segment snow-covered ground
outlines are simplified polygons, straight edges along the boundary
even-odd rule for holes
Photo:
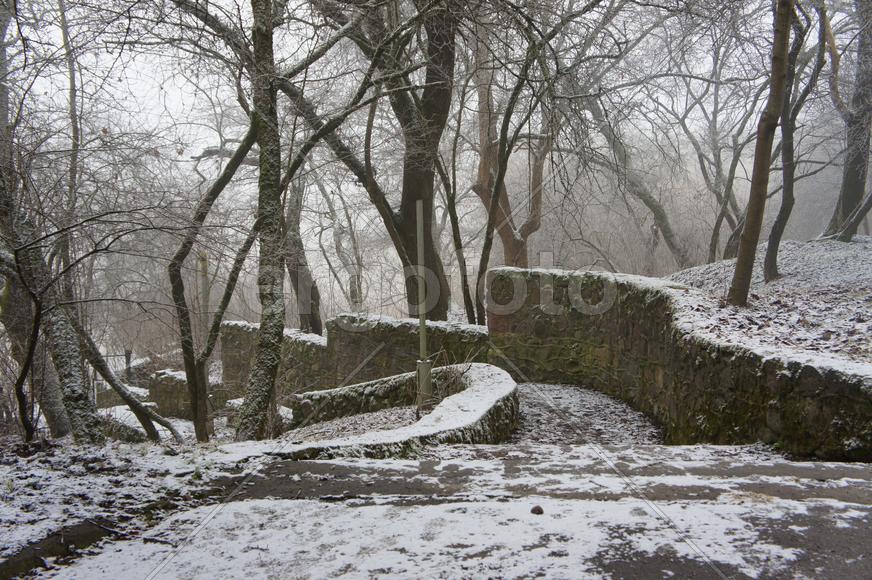
[[[139,421],[126,405],[98,409],[100,414],[113,419],[118,422],[144,432]],[[196,440],[193,423],[188,420],[173,418],[166,418],[188,443],[194,443]],[[232,439],[232,429],[228,429],[226,417],[215,418],[215,441],[228,441]],[[155,427],[162,439],[171,440],[173,435],[164,427],[155,423]]]
[[[369,431],[395,429],[413,424],[417,419],[415,406],[405,406],[385,409],[378,411],[348,416],[304,426],[284,433],[282,438],[295,443],[324,440],[363,434]]]
[[[573,385],[559,385],[535,383],[525,383],[518,386],[520,402],[520,423],[511,440],[512,443],[532,442],[562,444],[576,444],[591,443],[611,445],[638,444],[657,444],[662,442],[662,434],[643,414],[634,410],[624,403],[600,392]]]
[[[858,235],[851,243],[830,240],[804,242],[784,241],[779,252],[779,271],[782,277],[765,284],[762,278],[762,261],[766,246],[759,248],[748,308],[737,308],[720,301],[694,303],[694,330],[721,340],[768,348],[782,348],[830,363],[844,360],[872,370],[872,237]],[[670,276],[671,280],[704,290],[721,299],[725,297],[733,275],[736,260],[727,260],[682,271]]]
[[[266,466],[259,477],[239,480],[234,501],[184,510],[134,538],[106,542],[70,565],[44,573],[48,576],[86,578],[130,576],[168,578],[240,577],[346,578],[473,577],[719,577],[868,577],[872,569],[868,556],[872,541],[864,531],[872,522],[872,470],[862,465],[793,463],[759,448],[715,446],[610,448],[527,444],[519,446],[464,446],[470,457],[426,461],[349,459],[329,461],[276,461]]]
[[[7,557],[26,544],[38,540],[61,527],[85,520],[105,518],[113,521],[171,495],[182,501],[190,499],[190,492],[204,477],[214,477],[232,472],[232,465],[220,462],[222,454],[213,447],[199,449],[192,447],[179,453],[157,445],[110,443],[103,447],[57,445],[28,457],[21,457],[12,452],[11,446],[4,445],[0,459],[0,526],[3,531],[0,559]]]
[[[644,417],[605,395],[568,385],[521,384],[521,424],[513,442],[502,445],[430,446],[412,460],[349,458],[320,461],[289,461],[279,456],[300,441],[344,436],[346,441],[370,439],[374,434],[352,435],[367,428],[394,429],[414,416],[409,408],[369,414],[305,428],[279,440],[166,448],[158,445],[113,443],[101,448],[60,446],[23,458],[4,450],[0,460],[0,528],[3,532],[0,561],[63,526],[83,521],[103,521],[114,531],[70,561],[48,561],[40,576],[66,578],[196,578],[227,577],[274,578],[545,577],[872,577],[872,536],[872,465],[792,462],[762,446],[662,446],[656,429]]]

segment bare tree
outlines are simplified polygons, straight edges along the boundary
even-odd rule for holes
[[[841,188],[835,211],[823,235],[839,234],[841,238],[850,240],[860,222],[846,229],[852,215],[861,204],[866,190],[867,175],[870,151],[870,129],[872,125],[872,25],[872,0],[855,0],[853,17],[857,27],[857,42],[854,87],[850,106],[841,99],[838,87],[838,76],[840,57],[831,31],[827,32],[833,72],[830,83],[832,99],[845,124],[846,147]],[[829,28],[826,12],[821,12],[825,27]]]
[[[757,137],[749,201],[741,237],[734,275],[728,295],[728,300],[732,305],[743,306],[747,305],[754,263],[768,190],[772,145],[785,98],[790,34],[790,24],[794,8],[794,0],[778,0],[774,20],[774,36],[769,93],[765,109],[758,123]]]
[[[32,219],[21,206],[21,172],[15,161],[17,155],[13,137],[15,127],[10,115],[9,73],[6,38],[12,18],[10,7],[4,2],[0,8],[0,117],[0,230],[7,253],[3,256],[7,270],[16,270],[41,312],[42,329],[58,375],[64,402],[74,437],[80,441],[99,442],[104,438],[102,426],[88,392],[76,334],[61,304],[63,299],[44,257]]]
[[[797,178],[796,173],[797,165],[795,136],[797,125],[797,121],[805,103],[815,87],[825,62],[826,46],[825,27],[822,23],[825,19],[825,8],[822,4],[816,8],[820,17],[818,43],[813,62],[800,62],[800,55],[812,23],[809,15],[801,5],[797,5],[797,9],[792,19],[793,39],[787,58],[787,67],[784,102],[780,122],[781,135],[782,189],[782,202],[770,233],[764,263],[764,280],[771,281],[778,277],[778,249],[795,203],[794,190]],[[811,68],[804,86],[800,84],[804,68]]]

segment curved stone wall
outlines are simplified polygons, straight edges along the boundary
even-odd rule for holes
[[[603,273],[497,268],[489,272],[489,327],[492,362],[509,370],[518,381],[576,382],[621,398],[663,426],[668,442],[675,444],[768,442],[797,455],[842,460],[872,460],[872,373],[855,372],[860,365],[847,365],[843,368],[788,355],[774,356],[735,344],[721,343],[693,331],[693,314],[686,306],[686,297],[707,298],[697,290],[659,279]]]
[[[364,413],[368,413],[399,406],[415,405],[417,397],[417,373],[411,372],[348,386],[299,394],[289,398],[288,404],[294,414],[290,427],[295,428],[305,424],[327,421],[338,418]],[[432,372],[434,396],[433,401],[435,403],[467,387],[463,384],[461,368],[468,365],[456,365],[436,368]]]
[[[505,371],[488,364],[474,363],[444,367],[441,371],[450,373],[458,380],[457,392],[441,400],[432,411],[412,425],[395,429],[371,432],[364,435],[291,446],[272,455],[295,459],[322,459],[340,456],[356,456],[377,458],[409,456],[428,445],[441,444],[488,444],[502,442],[510,436],[517,422],[519,405],[515,381]],[[383,387],[393,382],[402,390],[410,375],[401,375],[377,382]],[[356,386],[363,390],[375,383]],[[334,392],[333,397],[341,394]]]

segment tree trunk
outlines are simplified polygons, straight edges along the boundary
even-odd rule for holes
[[[323,327],[320,311],[320,293],[312,275],[308,262],[300,231],[300,225],[303,200],[303,192],[298,179],[291,179],[284,224],[285,228],[285,260],[287,269],[296,298],[301,330],[319,335],[323,333]]]
[[[43,316],[43,324],[47,344],[57,371],[65,406],[70,422],[72,432],[75,439],[82,442],[101,443],[104,439],[102,424],[88,390],[87,382],[82,365],[82,358],[75,331],[66,314],[56,300],[45,300],[46,310]]]
[[[397,230],[413,271],[405,273],[408,310],[411,316],[418,316],[417,282],[413,273],[417,265],[417,201],[422,200],[424,207],[423,237],[427,242],[424,251],[425,290],[427,317],[432,320],[446,320],[451,294],[443,263],[433,240],[435,162],[438,156],[438,148],[450,111],[453,88],[453,76],[455,65],[455,39],[457,28],[457,19],[449,2],[435,10],[423,22],[427,34],[425,88],[420,99],[419,111],[411,116],[414,120],[403,125],[405,145],[401,202],[397,225]],[[407,105],[393,103],[399,119],[405,118],[399,108]]]
[[[483,24],[476,27],[475,72],[475,82],[478,102],[479,159],[477,181],[472,189],[481,200],[486,212],[490,211],[492,193],[496,176],[498,172],[499,154],[498,115],[493,102],[493,92],[495,65],[491,52],[493,46],[490,42],[489,25]],[[502,245],[505,265],[523,268],[528,267],[527,242],[518,235],[508,197],[507,187],[503,181],[499,187],[498,198],[496,231]]]
[[[185,262],[191,251],[201,228],[207,218],[212,206],[238,169],[256,140],[257,128],[253,123],[217,179],[210,187],[195,209],[191,224],[168,266],[168,274],[175,311],[180,334],[180,344],[187,383],[191,400],[192,414],[196,437],[199,442],[208,442],[208,374],[207,363],[198,356],[195,346],[192,313],[187,300],[182,272]],[[209,337],[203,337],[204,352],[210,350],[208,345]],[[222,315],[222,311],[216,314],[216,318]]]
[[[40,341],[37,345],[32,371],[34,378],[39,384],[36,397],[52,438],[59,438],[69,434],[71,430],[70,422],[63,402],[63,398],[57,373],[52,363],[44,341]]]
[[[778,266],[778,252],[783,234],[795,204],[794,187],[795,172],[794,137],[794,127],[784,123],[784,117],[782,117],[782,177],[783,181],[782,190],[782,200],[780,208],[772,227],[768,241],[764,264],[764,281],[769,282],[779,277]]]
[[[65,406],[74,438],[81,442],[101,443],[104,439],[102,424],[89,393],[81,362],[81,356],[75,332],[61,307],[58,292],[50,271],[39,248],[27,244],[34,236],[31,223],[18,204],[18,183],[15,165],[9,113],[9,88],[5,81],[8,74],[7,45],[0,42],[0,231],[8,244],[14,248],[21,248],[15,257],[16,264],[22,276],[22,283],[31,292],[41,292],[40,300],[45,308],[42,319],[45,340],[56,368]],[[0,38],[5,38],[11,18],[11,14],[5,4],[0,6]]]
[[[496,231],[500,238],[505,265],[522,268],[529,267],[528,241],[530,236],[540,229],[545,164],[550,153],[556,127],[551,111],[541,96],[539,102],[543,112],[540,134],[535,147],[531,143],[529,148],[533,157],[529,177],[529,205],[527,219],[519,228],[515,225],[512,205],[504,182],[499,186]],[[475,75],[478,100],[479,160],[477,181],[473,188],[485,207],[486,212],[490,212],[491,196],[499,162],[497,121],[498,115],[493,102],[493,92],[495,63],[491,52],[493,45],[490,41],[488,25],[478,25],[477,29],[477,40],[475,54]]]
[[[866,187],[868,164],[870,149],[870,116],[855,113],[851,113],[846,124],[846,139],[847,143],[841,188],[834,214],[826,231],[827,235],[838,232],[847,222],[850,216],[862,200]],[[866,88],[872,89],[872,85]]]
[[[864,201],[848,219],[842,231],[837,234],[836,238],[844,242],[850,242],[861,224],[872,209],[872,191],[866,197]],[[868,235],[869,229],[867,224],[866,230]]]
[[[170,422],[145,405],[130,392],[126,385],[119,381],[108,365],[91,337],[72,315],[69,320],[78,336],[82,351],[90,364],[120,397],[139,421],[149,439],[156,442],[160,442],[160,437],[154,425],[155,421],[169,430],[177,442],[181,443],[183,439],[179,433]]]
[[[793,98],[794,83],[797,71],[797,63],[808,33],[809,20],[806,15],[805,24],[798,18],[793,18],[792,25],[795,34],[788,57],[784,103],[781,115],[781,126],[782,140],[781,144],[782,170],[782,203],[770,233],[764,263],[764,280],[768,282],[778,278],[778,253],[783,234],[795,204],[794,189],[796,166],[794,137],[796,126],[796,120],[810,94],[815,87],[826,60],[826,28],[822,22],[819,26],[817,55],[807,82],[803,89]],[[818,6],[819,11],[824,9]]]
[[[844,113],[846,136],[845,159],[840,193],[834,213],[824,235],[841,234],[850,217],[860,204],[865,194],[870,150],[870,127],[872,127],[872,24],[872,0],[854,0],[856,21],[859,28],[854,90],[850,109]],[[849,239],[857,232],[855,228],[842,233]]]
[[[37,345],[31,365],[31,388],[43,414],[52,437],[59,438],[70,433],[70,422],[63,404],[63,400],[57,375],[48,357],[44,343],[41,339]],[[34,315],[30,296],[17,278],[10,275],[6,279],[3,295],[3,302],[0,311],[0,321],[4,326],[10,341],[12,358],[18,363],[20,369],[24,368]]]
[[[456,158],[461,126],[459,115],[452,147],[452,175],[450,179],[441,164],[437,165],[439,169],[445,191],[446,207],[449,217],[453,247],[458,264],[458,268],[460,275],[460,286],[468,324],[476,324],[476,318],[475,307],[469,285],[469,279],[467,265],[457,211],[457,191]],[[461,97],[461,111],[464,103],[465,90]]]
[[[763,220],[769,179],[772,146],[784,100],[786,85],[788,48],[790,36],[790,25],[794,4],[794,0],[779,0],[776,9],[769,95],[766,106],[758,124],[756,145],[748,207],[745,216],[745,224],[742,230],[734,275],[728,295],[729,303],[739,306],[747,306],[756,251]]]
[[[253,19],[252,39],[253,43],[254,68],[252,72],[253,120],[257,127],[257,141],[259,146],[258,219],[261,223],[258,279],[261,316],[256,351],[243,404],[240,410],[236,434],[237,441],[268,436],[264,429],[268,415],[270,401],[274,393],[276,376],[280,364],[284,326],[285,309],[283,292],[284,278],[283,218],[281,194],[281,147],[276,106],[275,69],[273,45],[272,4],[269,0],[251,0]]]

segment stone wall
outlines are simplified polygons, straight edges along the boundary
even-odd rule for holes
[[[124,403],[120,396],[110,387],[106,384],[101,382],[102,383],[97,383],[95,390],[95,403],[98,409],[107,408],[125,404]]]
[[[318,335],[304,333],[293,329],[285,329],[282,356],[282,362],[276,384],[282,389],[283,394],[302,392],[326,388],[330,384],[324,380],[333,375],[328,361],[326,339]],[[243,398],[251,363],[254,355],[258,325],[239,321],[227,321],[221,324],[221,358],[223,370],[222,381],[227,399]]]
[[[697,291],[663,280],[624,275],[499,268],[489,272],[489,325],[493,362],[510,370],[518,381],[577,382],[618,397],[651,417],[663,427],[669,444],[768,442],[796,455],[842,460],[872,460],[872,378],[806,363],[799,359],[767,356],[744,347],[718,342],[695,333],[686,319],[688,310],[679,308],[683,296]]]
[[[416,320],[369,316],[342,315],[326,322],[327,338],[286,328],[282,363],[277,384],[286,394],[304,392],[369,381],[413,371],[416,367],[419,340]],[[434,367],[467,362],[483,362],[487,360],[488,336],[486,327],[454,323],[428,321],[429,351],[433,353]],[[254,349],[258,326],[250,323],[230,321],[221,325],[221,357],[223,368],[223,383],[229,399],[243,397]]]
[[[155,372],[163,369],[182,368],[181,351],[172,351],[161,355],[153,355],[137,359],[132,362],[129,369],[116,369],[116,376],[137,396],[143,400],[148,400],[148,390]],[[99,377],[95,382],[95,403],[98,408],[108,408],[125,404],[119,395],[106,383]]]
[[[271,453],[276,456],[297,459],[323,459],[340,456],[358,456],[378,458],[412,456],[426,446],[442,444],[490,444],[502,442],[509,438],[518,421],[519,405],[516,384],[505,371],[487,364],[475,363],[448,367],[441,371],[443,378],[450,377],[451,394],[440,401],[433,410],[411,425],[390,430],[370,432],[359,436],[292,445]],[[392,381],[402,383],[414,374],[378,381],[383,386]],[[302,396],[310,397],[311,393]]]
[[[300,394],[289,399],[288,403],[293,413],[292,429],[305,424],[327,421],[341,417],[377,411],[388,408],[415,404],[417,395],[417,376],[415,371],[354,385]],[[437,404],[447,397],[465,388],[463,382],[463,370],[458,365],[434,369],[432,376],[433,380],[433,403]]]
[[[108,408],[116,406],[125,405],[125,403],[118,393],[103,381],[96,381],[95,390],[95,403],[98,408]],[[127,384],[127,389],[140,400],[145,401],[149,400],[149,389]]]
[[[419,351],[418,321],[413,319],[396,319],[378,316],[342,315],[327,321],[329,359],[333,365],[332,382],[336,385],[362,382],[416,370]],[[470,362],[486,362],[488,358],[488,335],[486,327],[457,323],[427,321],[428,349],[435,367]]]
[[[157,404],[157,413],[163,416],[187,419],[192,419],[192,414],[189,390],[184,372],[168,369],[156,371],[151,377],[149,387],[149,400]]]

